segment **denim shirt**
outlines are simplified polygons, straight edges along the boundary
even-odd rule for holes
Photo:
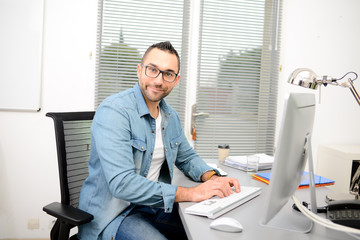
[[[196,181],[201,181],[201,176],[207,171],[212,170],[195,152],[188,142],[184,134],[178,114],[162,99],[159,106],[162,116],[161,126],[166,162],[165,174],[161,174],[157,183],[146,178],[150,167],[155,144],[156,124],[155,119],[151,116],[138,84],[136,84],[133,88],[111,96],[104,100],[97,110],[91,128],[91,152],[89,162],[89,176],[85,181],[81,190],[79,208],[93,215],[94,219],[89,223],[79,227],[79,238],[84,239],[111,239],[115,236],[120,223],[135,204],[163,208],[167,213],[173,210],[175,195],[177,187],[171,184],[175,164],[185,175]]]

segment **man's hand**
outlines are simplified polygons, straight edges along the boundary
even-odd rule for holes
[[[239,181],[235,178],[225,177],[219,177],[214,175],[207,181],[195,187],[191,188],[178,187],[175,198],[175,202],[179,202],[188,201],[197,202],[208,199],[214,196],[224,197],[228,196],[233,193],[232,187],[234,187],[236,192],[240,192],[240,185]]]

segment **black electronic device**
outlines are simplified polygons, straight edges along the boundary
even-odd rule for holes
[[[360,200],[339,200],[335,201],[332,201],[328,203],[327,210],[327,218],[333,222],[339,224],[355,228],[360,229]]]

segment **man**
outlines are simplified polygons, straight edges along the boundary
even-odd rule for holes
[[[91,153],[89,161],[89,176],[86,180],[81,191],[79,208],[94,215],[94,220],[79,229],[79,237],[83,239],[187,239],[174,203],[185,201],[202,201],[216,195],[221,197],[228,196],[233,193],[232,186],[239,193],[240,185],[237,179],[217,176],[217,172],[207,165],[195,152],[189,144],[185,136],[177,113],[163,100],[179,82],[180,59],[177,52],[169,42],[162,42],[150,46],[144,55],[141,63],[137,67],[137,74],[139,81],[133,88],[109,97],[103,101],[96,112],[91,129],[92,134]],[[187,188],[171,185],[171,180],[173,176],[174,164],[192,180],[204,183],[192,188]]]

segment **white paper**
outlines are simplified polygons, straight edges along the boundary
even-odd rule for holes
[[[249,156],[230,156],[225,159],[225,163],[224,164],[228,166],[243,170],[247,170],[247,157]],[[256,154],[254,155],[259,156],[259,161],[258,170],[260,170],[271,169],[274,161],[274,157],[272,156],[267,155],[263,153],[259,153],[261,154]],[[249,166],[250,168],[253,166]]]

